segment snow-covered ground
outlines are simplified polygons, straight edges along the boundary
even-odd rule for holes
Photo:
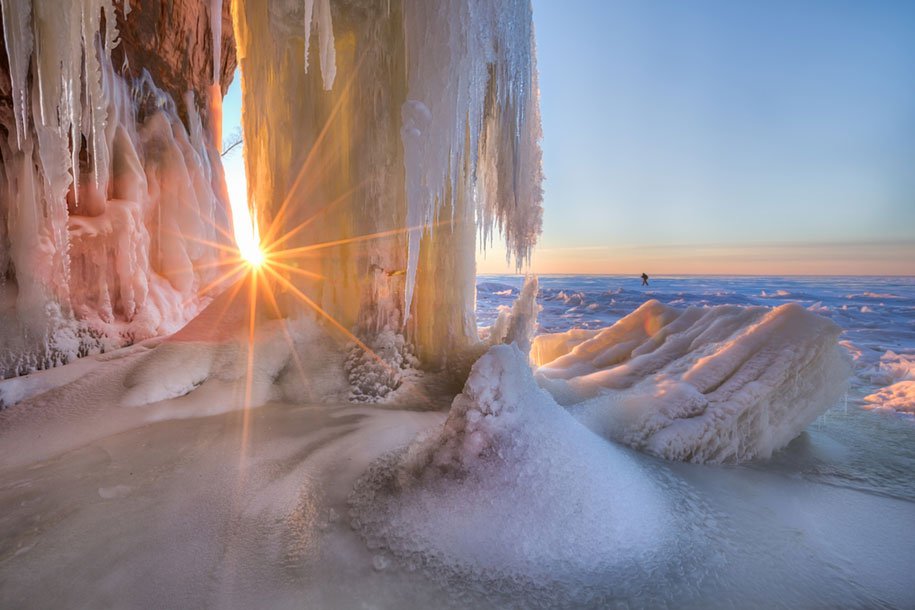
[[[541,277],[541,331],[557,333],[573,327],[599,329],[636,310],[649,298],[661,302],[649,307],[674,322],[688,306],[778,306],[791,300],[833,320],[854,369],[848,397],[842,396],[797,438],[769,459],[725,465],[672,462],[617,444],[580,425],[587,420],[538,385],[523,353],[511,345],[494,346],[475,366],[466,387],[449,408],[448,403],[413,392],[407,400],[348,405],[332,370],[343,365],[322,355],[327,339],[304,320],[287,328],[290,345],[313,345],[302,377],[322,380],[306,388],[296,382],[298,371],[284,365],[277,321],[266,321],[253,393],[265,406],[249,410],[231,410],[245,375],[232,365],[232,353],[241,353],[229,329],[219,350],[204,349],[208,324],[161,343],[149,343],[0,385],[8,402],[22,401],[0,413],[0,607],[908,607],[915,605],[915,422],[873,396],[909,377],[915,352],[915,283],[911,279],[655,278],[645,290],[632,278]],[[520,277],[478,279],[479,320],[481,325],[493,324],[499,305],[512,305],[521,287]],[[798,335],[802,345],[836,329],[789,306],[785,315],[742,314]],[[755,330],[765,346],[781,346],[783,334],[767,327],[740,324],[735,339],[714,324],[732,351],[748,344],[739,328]],[[780,377],[779,362],[800,357],[830,371],[817,350],[801,349],[775,360],[738,358]],[[753,414],[778,398],[773,389],[798,389],[757,383],[738,387],[736,396],[765,396],[764,405],[745,403]],[[696,381],[697,372],[666,371],[684,383]],[[571,342],[593,340],[597,333],[572,333]],[[609,363],[597,363],[606,389]],[[708,339],[708,328],[680,324]],[[507,333],[525,334],[509,320]]]

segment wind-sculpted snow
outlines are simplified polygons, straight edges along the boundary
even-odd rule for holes
[[[572,331],[535,338],[533,352],[540,357],[537,380],[581,421],[603,436],[668,459],[720,463],[767,458],[800,434],[815,418],[838,401],[845,390],[850,369],[837,344],[840,327],[794,303],[775,308],[727,306],[677,309],[650,300],[612,326],[600,331]]]
[[[582,426],[535,383],[525,354],[513,345],[494,346],[476,362],[462,394],[456,397],[443,428],[427,432],[407,448],[381,459],[359,480],[351,500],[351,518],[371,548],[393,556],[409,567],[425,569],[435,578],[456,586],[469,578],[485,584],[494,593],[496,606],[521,591],[546,605],[600,603],[618,596],[631,596],[632,580],[645,606],[665,593],[660,580],[697,582],[708,565],[697,558],[709,550],[697,524],[712,524],[710,515],[674,476],[639,462],[628,450],[608,443]],[[654,588],[650,583],[649,573],[658,579]]]

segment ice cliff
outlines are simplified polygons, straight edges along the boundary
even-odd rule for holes
[[[218,153],[221,96],[235,70],[233,38],[227,3],[172,2],[168,11],[153,0],[84,0],[60,3],[37,0],[2,0],[3,47],[0,53],[0,340],[0,378],[58,364],[79,356],[177,330],[200,309],[200,291],[212,276],[228,224],[224,179]]]
[[[473,311],[476,245],[500,232],[519,265],[528,259],[541,223],[540,120],[530,0],[444,2],[339,0],[174,2],[86,0],[58,5],[40,0],[2,0],[5,57],[0,60],[0,264],[4,347],[0,371],[5,376],[64,362],[76,356],[176,330],[200,309],[202,289],[213,279],[223,243],[231,242],[224,184],[217,152],[221,129],[221,96],[235,68],[235,38],[243,77],[243,118],[250,207],[268,249],[285,251],[280,262],[300,270],[287,278],[340,324],[370,341],[384,332],[405,335],[425,364],[442,365],[478,343]],[[329,242],[337,245],[303,257],[294,249]]]

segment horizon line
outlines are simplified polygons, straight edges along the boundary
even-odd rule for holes
[[[790,273],[756,274],[747,273],[743,274],[701,273],[654,273],[648,278],[681,277],[745,277],[749,278],[780,277],[800,277],[815,278],[819,277],[838,278],[900,278],[915,279],[915,274],[812,274]],[[520,272],[499,273],[495,272],[479,272],[474,275],[479,276],[512,276],[525,277],[531,275],[540,277],[545,276],[573,276],[596,277],[631,277],[635,279],[640,279],[639,274],[629,273],[595,273],[563,272],[539,273],[532,271],[526,273]]]

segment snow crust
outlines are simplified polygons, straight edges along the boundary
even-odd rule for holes
[[[612,326],[596,333],[575,331],[536,337],[533,352],[552,359],[537,369],[537,380],[581,421],[603,436],[667,459],[700,462],[727,463],[769,457],[803,431],[813,420],[837,401],[845,391],[850,368],[837,343],[840,327],[794,303],[775,308],[726,306],[677,309],[650,300]]]

